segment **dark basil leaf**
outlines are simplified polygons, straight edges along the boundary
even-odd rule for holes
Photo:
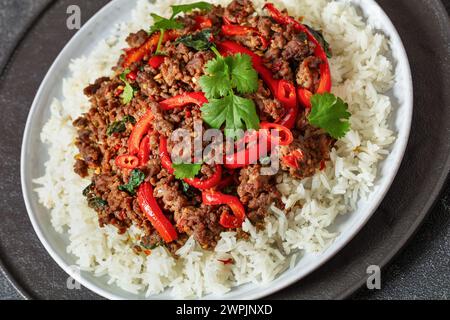
[[[110,124],[107,129],[107,135],[109,136],[115,133],[121,133],[126,131],[126,123],[129,122],[133,124],[137,123],[136,122],[135,118],[129,115],[126,115],[125,117],[118,121],[115,121]]]
[[[131,195],[135,195],[136,194],[136,190],[144,180],[145,178],[145,174],[141,171],[137,169],[134,169],[130,174],[129,180],[128,183],[124,185],[120,185],[118,188],[121,192],[122,191],[126,192]]]
[[[207,50],[213,46],[213,42],[211,40],[213,35],[211,29],[205,29],[201,31],[194,34],[191,34],[183,36],[177,39],[175,43],[182,43],[188,47],[192,48],[198,51],[203,51]]]
[[[107,206],[108,205],[107,201],[106,201],[99,197],[95,197],[93,198],[89,198],[88,201],[88,206],[96,210],[99,210]]]
[[[316,30],[311,27],[307,25],[305,25],[319,43],[321,45],[325,52],[328,58],[330,58],[332,57],[332,53],[328,42],[325,39],[321,31]]]

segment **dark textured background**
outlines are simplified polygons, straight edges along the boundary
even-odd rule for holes
[[[364,289],[353,296],[354,298],[363,299],[449,299],[450,289],[450,201],[449,197],[450,191],[450,185],[448,182],[442,196],[423,225],[413,239],[403,251],[382,274],[383,290],[370,292]],[[43,7],[47,0],[0,0],[0,67],[6,62],[18,38],[26,29],[31,20]],[[16,299],[20,297],[6,279],[0,273],[0,299]],[[7,151],[0,144],[0,162],[7,161]],[[448,12],[450,12],[450,0],[443,0]],[[62,16],[66,12],[61,12]]]

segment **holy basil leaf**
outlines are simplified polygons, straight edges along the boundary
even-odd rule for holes
[[[321,31],[316,30],[311,27],[307,25],[305,25],[311,33],[323,48],[328,58],[332,58],[332,54],[329,43],[326,41]]]
[[[122,191],[126,192],[131,195],[135,195],[136,194],[136,190],[144,180],[145,178],[145,174],[141,171],[137,169],[133,169],[130,174],[129,180],[127,184],[123,185],[121,185],[117,188],[121,191]]]
[[[180,163],[178,164],[174,163],[173,162],[172,167],[175,171],[174,172],[175,178],[179,179],[194,178],[200,171],[202,164],[190,164]]]
[[[121,120],[112,122],[107,128],[107,130],[106,132],[108,136],[113,135],[111,134],[125,132],[126,130],[126,123],[129,122],[133,124],[137,123],[136,122],[135,118],[129,115],[125,115]]]
[[[108,205],[107,201],[104,200],[100,197],[98,197],[93,189],[95,185],[93,184],[95,183],[91,183],[83,190],[82,194],[87,198],[88,206],[96,210],[101,210],[107,206]]]
[[[95,197],[93,198],[89,198],[88,201],[88,206],[96,210],[100,210],[108,205],[107,201],[106,201],[99,197]]]
[[[203,1],[192,3],[188,4],[178,5],[171,5],[173,14],[172,15],[173,17],[180,13],[187,13],[191,11],[196,9],[205,10],[209,10],[212,8],[212,4]]]
[[[175,43],[178,44],[178,43],[182,43],[188,47],[192,48],[198,51],[203,51],[207,50],[213,46],[214,45],[212,41],[211,40],[212,36],[212,32],[211,29],[206,29],[201,31],[194,34],[191,34],[183,36],[177,39]]]
[[[311,101],[312,108],[310,113],[308,119],[311,124],[324,130],[336,139],[342,138],[350,129],[350,124],[348,120],[351,115],[348,111],[348,104],[341,99],[329,93],[325,93],[323,94],[316,94],[312,96]]]

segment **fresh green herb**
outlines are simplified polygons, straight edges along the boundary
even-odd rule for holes
[[[160,36],[156,50],[155,54],[159,55],[163,54],[161,50],[162,41],[166,30],[175,29],[180,29],[184,28],[184,24],[174,19],[180,13],[186,13],[190,12],[195,9],[206,10],[210,10],[212,7],[212,5],[206,2],[201,1],[189,4],[181,5],[172,5],[172,14],[169,19],[165,18],[153,13],[151,15],[153,18],[154,22],[153,26],[149,29],[149,34],[159,31],[160,32]]]
[[[322,94],[314,94],[311,99],[312,108],[308,118],[309,122],[315,126],[324,129],[331,136],[336,139],[342,138],[350,129],[350,124],[348,120],[351,115],[348,111],[348,104],[341,99],[329,93]]]
[[[203,30],[198,32],[194,34],[191,34],[183,36],[177,39],[175,43],[178,44],[178,43],[182,43],[188,47],[192,48],[198,51],[204,51],[209,49],[213,46],[213,42],[211,41],[212,37],[212,33],[211,29],[205,29]]]
[[[192,11],[196,9],[205,10],[209,10],[213,7],[210,3],[202,1],[198,2],[192,3],[189,4],[177,5],[171,5],[173,14],[171,15],[175,16],[180,13],[187,13]]]
[[[185,26],[183,24],[177,21],[172,18],[168,19],[160,16],[156,14],[152,13],[151,16],[152,16],[154,20],[154,24],[153,25],[150,29],[149,33],[152,34],[158,31],[164,30],[175,29],[181,29]]]
[[[83,188],[82,195],[86,197],[87,197],[89,193],[90,193],[92,188],[94,185],[94,183],[90,183],[84,190]]]
[[[189,184],[184,181],[181,181],[182,188],[183,192],[187,197],[191,199],[195,197],[196,196],[195,189],[190,186]]]
[[[133,169],[130,174],[129,180],[127,184],[123,185],[121,185],[117,188],[121,191],[122,191],[126,192],[131,195],[135,195],[136,194],[136,190],[144,180],[145,178],[145,174],[141,171],[137,169]]]
[[[96,210],[100,210],[104,208],[108,205],[107,201],[103,200],[102,198],[97,196],[93,189],[95,183],[91,183],[83,190],[82,194],[87,198],[88,206]]]
[[[130,71],[131,70],[127,69],[120,75],[120,79],[124,82],[125,86],[123,93],[121,95],[122,102],[123,104],[127,104],[130,103],[134,96],[135,91],[136,91],[130,84],[127,80],[126,77],[130,72]]]
[[[106,201],[99,197],[95,197],[93,198],[89,198],[88,201],[88,206],[96,210],[100,210],[108,205],[107,201]]]
[[[225,135],[237,138],[237,130],[252,129],[259,129],[259,120],[253,100],[238,96],[234,93],[234,89],[241,94],[247,94],[255,92],[258,88],[258,75],[252,64],[250,56],[241,53],[231,56],[223,57],[218,53],[216,47],[211,47],[217,56],[214,60],[209,61],[206,66],[207,75],[200,77],[200,84],[209,101],[202,108],[202,117],[205,122],[212,127],[219,130],[225,122]]]
[[[160,246],[164,247],[163,246],[165,245],[164,242],[157,242],[149,244],[147,244],[142,241],[140,242],[140,246],[144,248],[145,249],[149,250],[153,250]]]
[[[108,136],[113,135],[111,134],[125,132],[126,130],[126,123],[129,122],[133,124],[137,123],[136,122],[135,118],[129,115],[125,115],[121,120],[112,122],[107,128],[107,130],[106,132]]]
[[[202,107],[202,117],[205,122],[212,127],[218,129],[225,123],[225,135],[228,137],[239,137],[239,131],[247,129],[259,129],[259,120],[254,102],[250,99],[240,97],[231,92],[226,96],[220,99],[212,99]]]
[[[200,171],[202,164],[196,164],[174,163],[173,162],[172,167],[175,171],[174,172],[175,178],[180,179],[190,178],[194,178]]]
[[[321,45],[325,52],[328,58],[332,58],[332,54],[329,43],[326,41],[321,31],[316,30],[311,27],[307,25],[305,25],[319,43]]]

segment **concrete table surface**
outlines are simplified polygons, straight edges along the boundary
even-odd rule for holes
[[[361,290],[354,295],[354,299],[450,299],[450,183],[447,184],[437,204],[410,243],[406,247],[382,273],[382,289],[377,291]],[[0,0],[0,67],[5,63],[19,36],[26,30],[26,26],[31,20],[44,6],[46,0]],[[19,295],[4,276],[0,272],[0,299],[21,299]],[[449,13],[450,11],[450,0],[442,0]],[[0,164],[3,156],[0,152]]]

